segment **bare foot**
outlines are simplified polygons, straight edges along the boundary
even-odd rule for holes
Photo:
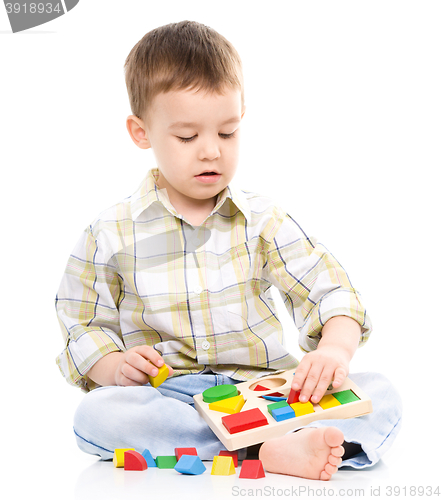
[[[297,432],[267,441],[261,446],[259,457],[264,467],[267,472],[285,474],[309,479],[322,480],[329,480],[333,474],[337,471],[337,467],[341,464],[344,451],[342,444],[344,440],[343,432],[335,427],[325,427],[323,428],[304,428]]]

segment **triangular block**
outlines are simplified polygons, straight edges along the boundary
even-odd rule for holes
[[[146,461],[148,468],[153,467],[157,467],[156,463],[148,449],[145,449],[142,454],[142,455]]]
[[[233,475],[236,473],[232,457],[222,456],[215,456],[213,460],[212,470],[211,471],[211,475]]]
[[[244,460],[242,463],[241,470],[238,478],[243,478],[256,479],[265,477],[264,469],[261,460]]]
[[[174,468],[177,471],[184,474],[199,475],[206,471],[206,468],[199,457],[194,455],[182,455]]]
[[[245,403],[243,395],[239,395],[234,397],[217,401],[209,404],[209,409],[221,412],[230,414],[234,414],[240,412]]]
[[[253,390],[256,391],[264,391],[269,390],[268,388],[259,384],[258,385],[257,384]]]
[[[144,457],[139,453],[133,450],[129,450],[124,453],[124,470],[141,471],[148,469],[147,463]]]
[[[123,449],[115,449],[114,451],[113,462],[115,467],[118,468],[124,467],[124,454],[125,452],[131,450],[135,451],[134,450],[133,448],[127,448]]]
[[[219,456],[228,456],[232,457],[234,462],[234,466],[237,467],[238,465],[238,452],[236,451],[232,451],[222,450],[219,452]]]

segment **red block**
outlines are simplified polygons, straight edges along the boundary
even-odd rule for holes
[[[258,407],[252,409],[234,414],[225,416],[221,419],[223,424],[226,428],[230,434],[232,434],[240,432],[265,425],[269,425],[267,419]]]
[[[232,457],[234,462],[234,466],[237,467],[238,465],[238,452],[236,451],[231,452],[226,450],[222,450],[219,452],[219,456],[228,456]]]
[[[264,469],[261,460],[243,460],[241,470],[238,478],[243,478],[256,479],[265,477]]]
[[[190,455],[197,456],[197,452],[196,448],[175,448],[175,455],[177,459],[177,462],[181,457],[183,455]]]
[[[141,471],[148,469],[147,463],[143,456],[135,451],[131,450],[124,453],[124,470]]]
[[[292,389],[291,388],[287,401],[287,403],[290,404],[294,403],[299,402],[299,399],[300,391],[295,391]]]
[[[258,384],[253,390],[256,391],[264,391],[269,390],[269,389],[263,386]]]

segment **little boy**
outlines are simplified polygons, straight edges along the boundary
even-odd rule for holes
[[[224,448],[193,407],[192,396],[215,385],[238,382],[297,367],[291,387],[302,392],[299,400],[318,402],[331,382],[337,389],[349,373],[349,363],[358,346],[367,342],[371,329],[370,320],[343,268],[324,247],[306,235],[292,218],[267,197],[234,189],[230,184],[238,165],[241,120],[245,114],[243,77],[240,58],[231,44],[214,30],[195,22],[185,21],[164,26],[147,33],[132,50],[126,61],[126,82],[133,114],[127,118],[127,128],[134,143],[142,149],[152,148],[158,168],[151,169],[135,194],[101,214],[86,230],[70,257],[55,303],[67,346],[56,360],[67,381],[87,392],[75,415],[74,429],[80,449],[105,459],[112,458],[114,448],[149,449],[153,455],[171,455],[175,447],[196,447],[200,458],[210,460]],[[400,427],[401,401],[387,380],[378,374],[354,374],[351,378],[372,397],[375,413],[356,419],[314,422],[303,429],[263,443],[258,453],[266,471],[328,481],[341,465],[365,467],[376,462],[392,442]],[[300,363],[284,348],[282,330],[270,291],[272,284],[278,289],[300,332],[300,346],[306,353]],[[165,362],[170,376],[157,390],[148,384],[148,375],[154,376]],[[240,450],[240,459],[254,450]]]

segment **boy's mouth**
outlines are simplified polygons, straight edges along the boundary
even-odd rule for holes
[[[220,175],[217,172],[213,171],[208,171],[204,172],[198,175],[199,176],[214,175]]]

